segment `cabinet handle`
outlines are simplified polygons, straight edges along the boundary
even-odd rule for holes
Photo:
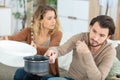
[[[69,19],[73,19],[76,20],[77,18],[72,16],[68,16]]]

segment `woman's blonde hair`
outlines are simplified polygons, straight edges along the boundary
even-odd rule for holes
[[[32,17],[31,26],[34,36],[35,37],[36,37],[40,34],[42,26],[40,22],[44,17],[46,13],[46,12],[50,10],[50,11],[54,11],[55,12],[56,22],[55,28],[49,32],[50,35],[59,30],[60,30],[60,26],[59,21],[57,17],[56,10],[53,8],[47,5],[39,5]]]

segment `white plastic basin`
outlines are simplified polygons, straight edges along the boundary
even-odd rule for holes
[[[24,59],[23,58],[27,56],[32,56],[37,54],[37,52],[36,48],[35,48],[28,44],[21,42],[14,41],[8,40],[0,40],[0,62],[6,65],[14,67],[23,67],[24,65]]]

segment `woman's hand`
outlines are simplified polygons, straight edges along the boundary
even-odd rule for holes
[[[8,36],[2,36],[1,38],[0,36],[0,40],[8,40]]]
[[[31,41],[31,46],[35,47],[36,49],[37,47],[37,45],[33,42],[35,41]]]
[[[57,58],[57,52],[56,54],[54,50],[50,50],[48,49],[45,54],[44,56],[48,56],[49,58],[49,63],[55,63],[55,59]]]

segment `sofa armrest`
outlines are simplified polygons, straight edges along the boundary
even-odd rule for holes
[[[17,68],[18,67],[12,67],[5,65],[1,63],[0,64],[0,80],[13,80],[13,77],[15,72]]]

